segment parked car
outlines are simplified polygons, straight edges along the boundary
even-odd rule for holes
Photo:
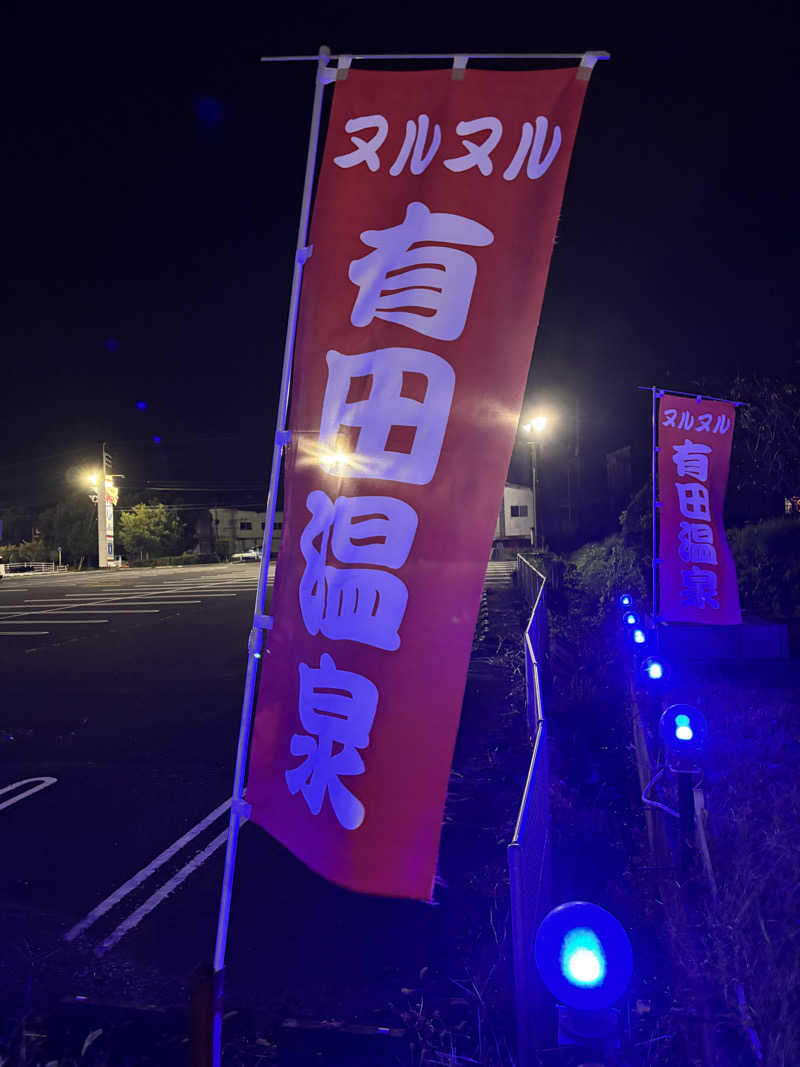
[[[232,555],[230,561],[233,563],[258,562],[262,559],[262,553],[260,549],[250,549]]]

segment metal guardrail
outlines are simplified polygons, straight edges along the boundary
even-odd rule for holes
[[[0,576],[4,575],[8,576],[25,573],[42,573],[46,574],[55,573],[64,573],[68,571],[69,567],[65,564],[60,565],[52,562],[9,562],[7,563],[0,563]]]
[[[527,560],[518,554],[516,575],[519,589],[531,608],[531,616],[524,635],[527,691],[527,713],[532,746],[532,756],[514,835],[507,849],[510,884],[513,958],[517,1023],[518,1067],[533,1067],[535,1048],[534,1030],[537,1014],[537,991],[533,953],[535,931],[549,900],[551,876],[549,814],[549,775],[545,719],[543,714],[541,672],[546,653],[546,578]]]

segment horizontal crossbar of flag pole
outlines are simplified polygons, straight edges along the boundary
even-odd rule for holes
[[[653,392],[659,395],[664,395],[681,396],[696,399],[698,402],[703,400],[716,401],[733,404],[735,406],[748,406],[747,402],[731,400],[728,398],[719,398],[696,392],[684,392],[672,389],[662,389],[658,387],[650,386],[636,386],[640,390]]]
[[[477,53],[465,52],[410,54],[350,54],[346,53],[330,55],[328,59],[337,60],[343,56],[348,56],[354,60],[413,60],[452,59],[457,55],[466,55],[469,59],[486,60],[504,60],[527,59],[550,60],[582,59],[587,55],[598,59],[610,59],[610,53],[603,51],[585,51],[574,53]],[[279,56],[260,56],[260,62],[311,61],[319,61],[319,54],[311,55]]]

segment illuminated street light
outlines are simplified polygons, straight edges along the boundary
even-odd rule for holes
[[[539,461],[540,440],[548,426],[553,420],[551,415],[541,412],[536,414],[520,427],[529,438],[531,454],[532,500],[532,516],[531,543],[534,548],[540,548],[542,541],[537,508],[537,491],[538,485],[537,468]]]

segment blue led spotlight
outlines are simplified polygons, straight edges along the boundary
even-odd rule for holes
[[[623,608],[627,608],[632,606],[633,600],[630,594],[625,593],[619,596],[618,601],[619,605]]]
[[[635,645],[644,645],[646,642],[646,635],[644,630],[639,627],[634,627],[631,632],[631,639]]]
[[[659,722],[659,734],[667,750],[676,754],[683,754],[695,756],[705,749],[708,739],[708,725],[706,717],[696,707],[686,704],[675,704],[666,709]]]
[[[585,902],[568,902],[552,910],[539,925],[534,944],[534,958],[543,983],[560,1003],[586,1011],[596,1011],[609,1007],[623,995],[629,983],[633,967],[633,954],[626,931],[614,916],[599,906]]]
[[[634,611],[626,611],[623,615],[622,620],[625,625],[633,627],[639,625],[639,616]]]
[[[662,660],[655,656],[651,656],[646,659],[642,665],[642,669],[647,679],[651,682],[659,682],[665,677],[666,671],[666,666]]]

